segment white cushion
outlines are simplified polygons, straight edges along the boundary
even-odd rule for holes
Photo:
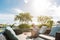
[[[50,36],[42,34],[38,35],[43,38],[45,38],[51,40],[55,40],[55,37]]]
[[[39,33],[45,33],[47,29],[47,26],[42,26],[39,31]]]

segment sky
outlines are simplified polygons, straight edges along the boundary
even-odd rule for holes
[[[36,18],[37,20],[37,16],[42,16],[40,15],[47,16],[52,16],[54,21],[60,20],[60,0],[0,0],[0,24],[8,24],[19,23],[16,21],[14,21],[15,15],[17,15],[22,12],[30,12],[31,15],[35,17],[33,19],[34,21],[32,22],[36,23],[37,22]]]

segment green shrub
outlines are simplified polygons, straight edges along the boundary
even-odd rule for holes
[[[47,26],[48,28],[52,28],[53,24],[54,21],[52,20],[48,20],[50,21],[46,21],[48,22],[44,24],[40,24],[39,27],[40,28],[43,26]]]
[[[31,26],[32,25],[26,24],[20,24],[18,27],[20,28],[22,32],[28,32]]]
[[[39,27],[40,29],[43,25],[44,26],[50,27],[46,24],[40,24]]]
[[[47,24],[51,29],[53,25],[53,21],[51,20],[50,19],[47,23]]]
[[[54,24],[50,24],[48,23],[46,24],[40,24],[39,27],[40,28],[43,26],[47,26],[48,28],[52,28],[52,25]]]
[[[27,24],[20,24],[18,27],[22,29],[26,28],[30,28],[31,26]]]

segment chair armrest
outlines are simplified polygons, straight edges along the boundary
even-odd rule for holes
[[[50,33],[51,29],[47,29],[45,33],[43,33],[48,35]]]
[[[56,38],[55,40],[60,40],[60,32],[57,32],[56,35],[55,39]]]
[[[50,36],[42,34],[40,34],[39,37],[44,39],[47,40],[55,40],[55,37]]]

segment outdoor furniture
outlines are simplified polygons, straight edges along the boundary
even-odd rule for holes
[[[39,30],[40,35],[41,34],[44,34],[46,32],[47,28],[47,26],[42,26]]]
[[[46,40],[60,40],[60,32],[57,32],[55,37],[50,36],[48,35],[40,34],[39,37]]]
[[[39,34],[39,37],[45,40],[60,40],[60,27],[53,27],[48,35],[44,34]]]
[[[40,34],[39,37],[46,40],[55,40],[55,38],[54,37],[42,34]]]
[[[46,32],[44,34],[39,34],[39,36],[37,38],[33,38],[33,40],[60,40],[60,27],[55,27],[51,29],[51,32],[50,29],[46,30]],[[20,40],[20,38],[21,36],[18,35],[15,35],[15,36],[20,36],[18,37],[19,39],[18,40]],[[23,35],[23,38],[24,38],[24,36],[25,36],[25,39],[26,39],[26,36],[28,36],[27,34],[26,36],[25,35]],[[13,31],[12,31],[13,34],[12,35],[14,35],[17,32],[15,31],[15,33],[13,33]],[[1,34],[4,36],[6,36],[6,35],[3,35],[3,32],[2,33],[0,33]],[[11,38],[10,36],[11,36],[10,34],[9,37]],[[8,32],[6,32],[8,34],[9,31]],[[12,30],[11,28],[10,30]],[[54,33],[52,34],[52,33]],[[9,30],[9,29],[8,29]],[[55,30],[55,31],[54,30]],[[30,34],[29,34],[30,35]],[[51,34],[52,34],[52,35]],[[53,35],[54,34],[54,35]],[[7,39],[7,38],[6,38]],[[29,39],[28,39],[29,40]]]
[[[60,32],[57,32],[56,35],[55,40],[60,40]]]
[[[51,30],[52,29],[47,28],[47,29],[44,34],[46,35],[50,35],[49,34]]]

